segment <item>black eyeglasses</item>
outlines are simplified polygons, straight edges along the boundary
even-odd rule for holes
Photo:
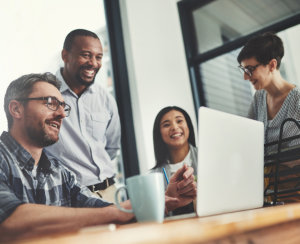
[[[66,117],[68,117],[70,113],[71,109],[71,107],[67,104],[64,102],[60,102],[57,98],[52,96],[47,96],[49,97],[45,97],[27,98],[23,98],[15,99],[20,101],[37,100],[45,100],[48,108],[53,111],[57,111],[60,105],[61,106],[62,106],[64,110]]]
[[[238,66],[238,67],[242,74],[246,73],[249,77],[251,77],[256,68],[262,64],[258,64],[254,66],[250,66],[250,65],[246,67],[244,67],[241,65]]]

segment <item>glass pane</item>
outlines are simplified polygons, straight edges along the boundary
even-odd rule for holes
[[[203,63],[200,66],[201,75],[205,94],[206,98],[207,106],[211,108],[230,113],[242,116],[246,116],[252,99],[252,89],[248,81],[244,81],[242,76],[240,72],[237,67],[237,63],[236,58],[240,50],[240,48],[231,52],[218,57]]]
[[[112,74],[113,74],[112,70],[111,59],[109,43],[107,30],[106,26],[102,26],[104,27],[98,29],[96,32],[100,39],[103,47],[103,53],[102,66],[95,80],[95,82],[99,83],[105,88],[114,96],[115,96],[114,90],[114,86]],[[105,15],[104,11],[102,14]]]
[[[231,41],[239,37],[249,34],[288,17],[295,15],[296,13],[300,13],[300,0],[220,0],[216,0],[194,11],[193,12],[193,17],[197,41],[197,49],[199,54],[220,46],[229,41]]]

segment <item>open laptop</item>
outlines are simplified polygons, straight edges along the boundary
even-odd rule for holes
[[[264,168],[264,132],[263,123],[253,120],[200,106],[198,117],[198,159],[197,182],[197,216],[206,216],[249,209],[257,208],[263,206]]]
[[[264,132],[263,123],[253,120],[204,107],[200,107],[198,115],[198,159],[197,182],[197,201],[196,212],[199,217],[207,216],[250,209],[258,208],[263,206],[264,169]],[[168,220],[196,217],[196,213],[185,214],[165,218]]]

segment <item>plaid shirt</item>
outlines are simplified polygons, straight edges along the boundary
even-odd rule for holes
[[[38,164],[36,177],[33,176],[32,171],[34,167],[34,160],[30,154],[16,141],[7,132],[3,132],[0,138],[0,223],[6,219],[18,206],[24,203],[30,203],[70,207],[103,207],[112,204],[94,197],[88,188],[79,186],[76,181],[75,175],[63,167],[57,159],[52,157],[47,157],[43,151],[42,155]]]

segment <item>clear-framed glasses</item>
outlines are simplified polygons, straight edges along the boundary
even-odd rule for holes
[[[254,66],[249,65],[249,66],[244,67],[241,65],[238,66],[238,67],[242,74],[246,73],[249,77],[251,77],[256,68],[262,64],[258,64]]]
[[[69,105],[64,102],[60,102],[56,97],[50,96],[48,96],[46,97],[27,98],[19,98],[15,100],[21,101],[38,100],[45,100],[48,108],[49,109],[53,111],[57,111],[60,105],[61,106],[62,106],[64,110],[66,117],[68,117],[70,113],[71,109],[70,105]]]

